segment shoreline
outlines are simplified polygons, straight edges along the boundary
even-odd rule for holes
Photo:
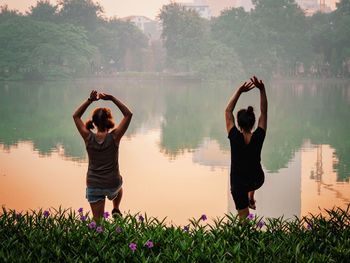
[[[210,79],[202,78],[193,74],[189,73],[173,73],[151,72],[120,72],[115,74],[93,75],[80,76],[68,78],[37,79],[0,79],[0,83],[13,82],[46,82],[69,81],[78,81],[95,79],[97,80],[101,79],[108,80],[117,80],[126,81],[130,80],[145,81],[187,81],[200,82],[205,81],[209,82],[218,81],[225,81],[232,82],[239,81],[239,79]],[[302,77],[278,76],[280,77],[271,77],[270,82],[284,83],[293,82],[299,82],[303,83],[312,82],[340,82],[338,83],[350,82],[350,77]]]

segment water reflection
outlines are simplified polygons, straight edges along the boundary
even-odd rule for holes
[[[169,162],[169,158],[159,151],[158,145],[160,136],[160,130],[146,132],[130,139],[124,140],[120,146],[120,166],[125,188],[121,205],[122,211],[134,213],[140,212],[161,218],[168,217],[168,223],[187,224],[190,217],[199,217],[204,213],[211,217],[223,215],[227,212],[227,201],[226,196],[221,194],[228,192],[228,174],[227,169],[218,170],[214,171],[207,167],[192,163],[193,153],[186,153]],[[90,208],[85,198],[85,177],[87,166],[86,162],[81,163],[69,160],[63,160],[58,153],[51,153],[50,157],[42,157],[37,153],[33,152],[33,145],[29,143],[20,143],[15,147],[11,147],[8,153],[0,151],[1,167],[0,171],[1,177],[0,205],[20,210],[54,207],[60,206],[76,208],[83,207],[87,212]],[[111,202],[107,202],[106,208],[110,211],[112,210]],[[148,152],[140,151],[140,145]]]
[[[74,109],[87,95],[91,89],[100,89],[116,94],[134,110],[134,119],[121,146],[125,150],[121,155],[122,167],[129,181],[129,193],[125,195],[125,207],[136,212],[144,209],[154,215],[171,217],[178,222],[209,210],[215,216],[233,210],[228,188],[229,147],[224,125],[223,110],[233,90],[232,84],[226,83],[167,82],[163,81],[141,82],[137,80],[122,81],[114,80],[95,80],[85,81],[38,83],[0,83],[0,111],[2,118],[0,125],[0,174],[6,170],[6,176],[0,176],[0,202],[10,207],[25,207],[23,200],[27,199],[28,207],[65,205],[70,206],[80,206],[84,202],[84,177],[86,169],[86,155],[83,143],[74,126],[71,116]],[[350,140],[348,133],[350,126],[350,86],[343,82],[275,82],[268,85],[269,107],[268,131],[262,155],[262,162],[267,174],[266,183],[262,191],[258,192],[258,212],[268,216],[299,215],[313,211],[321,197],[330,202],[322,202],[320,207],[329,207],[333,204],[349,203],[350,149]],[[254,91],[242,97],[238,104],[237,109],[251,103],[258,111],[259,93]],[[50,195],[58,185],[63,188],[74,185],[67,200],[61,195]],[[32,183],[27,189],[16,182],[44,181],[40,188]],[[47,200],[27,198],[37,192],[42,196],[47,196]],[[48,180],[50,174],[64,182],[51,184]],[[38,169],[44,164],[33,161],[38,157],[43,163],[50,162],[46,169]],[[119,112],[112,107],[113,116],[120,118]],[[24,195],[22,200],[15,194],[20,190]],[[312,190],[317,184],[319,191],[317,196]],[[209,187],[220,181],[214,190]],[[51,189],[46,194],[39,189]],[[99,105],[112,106],[107,103],[99,102]],[[19,163],[23,170],[16,170]],[[159,204],[159,195],[164,202]],[[69,182],[73,178],[78,181]],[[202,183],[209,184],[198,187]]]
[[[333,148],[329,145],[311,145],[307,142],[304,149],[302,152],[302,162],[301,166],[302,178],[302,186],[301,191],[302,201],[301,214],[315,213],[319,213],[322,208],[326,207],[328,208],[334,206],[334,200],[338,200],[339,204],[344,207],[350,203],[350,188],[349,179],[346,181],[338,181],[337,173],[334,166],[338,161]]]

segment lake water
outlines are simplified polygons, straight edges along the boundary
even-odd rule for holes
[[[225,131],[224,110],[227,102],[237,85],[221,82],[202,83],[186,81],[151,81],[104,79],[95,80],[37,83],[11,82],[0,84],[0,205],[21,211],[41,208],[45,209],[58,206],[89,209],[85,196],[85,180],[87,161],[84,144],[75,127],[71,116],[74,111],[89,95],[91,88],[114,94],[127,104],[135,113],[127,134],[120,143],[120,168],[124,181],[124,194],[121,206],[122,211],[134,213],[140,212],[152,216],[164,218],[176,224],[186,224],[191,217],[199,218],[204,213],[210,218],[221,217],[226,213],[235,211],[229,188],[229,142]],[[268,130],[262,153],[262,162],[266,178],[265,184],[256,193],[257,209],[254,213],[267,217],[283,217],[303,216],[309,213],[319,213],[334,206],[345,208],[350,203],[350,81],[274,81],[267,84],[269,107]],[[259,114],[259,93],[256,89],[241,97],[236,110],[251,104]],[[112,108],[113,116],[119,120],[121,115],[114,105],[107,102],[98,102],[89,107],[83,118],[87,119],[94,108],[104,105]],[[107,202],[107,209],[111,211],[111,203]]]

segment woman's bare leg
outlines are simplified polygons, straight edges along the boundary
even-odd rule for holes
[[[118,193],[117,197],[114,199],[113,200],[113,205],[114,209],[119,210],[120,210],[119,208],[121,201],[123,193],[123,188],[121,188]]]
[[[249,214],[249,209],[248,207],[240,210],[238,210],[238,215],[241,220],[247,218],[247,217]]]
[[[255,191],[250,191],[249,190],[248,195],[249,200],[254,200],[254,197]]]
[[[105,200],[101,200],[94,203],[90,203],[91,208],[93,215],[93,219],[96,221],[100,220],[102,217],[104,212],[105,204]]]
[[[123,193],[123,189],[121,188],[118,193],[117,197],[114,199],[113,200],[113,206],[112,215],[113,217],[117,215],[122,216],[122,213],[120,212],[120,208],[119,208],[121,201]]]
[[[248,194],[249,204],[249,208],[253,209],[255,210],[256,208],[255,201],[254,197],[255,191],[249,191]]]

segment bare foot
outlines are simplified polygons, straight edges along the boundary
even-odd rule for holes
[[[112,213],[112,215],[113,217],[118,216],[122,217],[122,214],[120,210],[115,208],[113,208]]]
[[[255,210],[256,208],[256,203],[255,205],[256,201],[253,199],[249,199],[249,208]]]

